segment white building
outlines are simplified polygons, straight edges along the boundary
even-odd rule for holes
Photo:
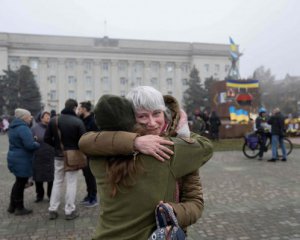
[[[227,75],[230,67],[229,52],[229,44],[217,44],[197,43],[118,39],[102,38],[57,36],[22,34],[0,33],[0,71],[7,68],[9,64],[13,71],[23,65],[30,65],[40,89],[43,103],[46,109],[54,109],[58,111],[62,109],[66,99],[73,98],[79,101],[90,100],[95,104],[100,96],[107,93],[125,95],[133,87],[139,85],[150,85],[158,89],[164,94],[172,94],[181,102],[191,68],[194,64],[199,71],[202,82],[207,78],[212,76],[216,79],[223,80]]]

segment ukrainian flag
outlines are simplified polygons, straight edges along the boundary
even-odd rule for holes
[[[230,106],[229,109],[230,116],[230,120],[236,122],[240,123],[243,122],[247,122],[245,123],[249,122],[249,120],[248,111],[247,111],[243,109],[235,109],[235,107],[234,106]]]
[[[259,87],[259,83],[258,80],[237,80],[229,79],[227,80],[226,81],[226,86],[232,88],[257,88]]]
[[[232,52],[237,52],[237,45],[236,45],[231,37],[229,37],[230,44],[230,48]]]
[[[230,118],[231,121],[237,121],[237,118],[236,111],[234,106],[230,106],[229,108]]]

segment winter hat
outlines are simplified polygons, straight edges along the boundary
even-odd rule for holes
[[[28,110],[20,108],[16,108],[18,109],[15,109],[15,117],[20,119],[24,119],[22,118],[27,115],[31,116],[31,114]]]
[[[102,130],[113,131],[132,131],[136,122],[135,120],[135,116],[132,103],[128,100],[126,98],[108,94],[102,96],[97,103],[94,110],[96,123],[98,127]]]

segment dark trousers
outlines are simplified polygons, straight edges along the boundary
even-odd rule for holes
[[[37,200],[38,199],[43,199],[44,197],[44,189],[43,184],[44,182],[35,181],[36,191]],[[50,200],[50,198],[53,185],[53,181],[49,181],[48,183],[47,181],[47,195]]]
[[[93,200],[94,199],[96,199],[97,195],[97,190],[96,181],[94,175],[93,175],[89,166],[89,162],[88,160],[88,165],[86,167],[82,169],[86,184],[87,188],[87,197]]]
[[[15,209],[23,209],[24,207],[24,192],[25,186],[28,181],[28,177],[16,177],[16,180],[12,188],[10,199],[10,208]]]

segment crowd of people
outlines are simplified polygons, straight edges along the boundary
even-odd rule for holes
[[[19,108],[15,110],[15,119],[11,122],[8,133],[9,141],[9,149],[7,157],[9,170],[14,174],[16,179],[11,192],[8,212],[17,215],[24,215],[32,213],[32,209],[24,208],[24,189],[30,178],[35,182],[36,192],[36,203],[43,201],[45,197],[45,192],[50,201],[48,211],[50,220],[58,219],[62,190],[62,182],[66,182],[64,211],[66,220],[71,220],[80,216],[76,205],[77,179],[80,170],[64,171],[65,156],[62,151],[79,149],[88,156],[88,165],[82,169],[87,188],[87,195],[80,203],[87,207],[92,207],[98,204],[97,194],[101,201],[99,220],[94,239],[148,239],[155,228],[156,224],[154,211],[158,204],[163,204],[174,213],[178,220],[180,227],[184,229],[198,220],[201,216],[204,205],[202,187],[198,169],[212,157],[212,144],[208,139],[190,131],[187,116],[173,96],[164,96],[154,88],[147,86],[140,86],[130,91],[126,98],[112,95],[105,95],[101,97],[96,105],[93,114],[91,102],[81,102],[78,107],[77,101],[73,99],[68,99],[63,110],[56,116],[50,112],[44,111],[39,114],[39,120],[31,129],[32,116],[28,110]],[[46,192],[43,187],[44,182],[48,183]],[[132,204],[138,200],[139,204]]]
[[[279,108],[273,109],[272,114],[268,114],[266,109],[262,107],[259,110],[259,114],[255,121],[255,125],[256,133],[258,134],[260,143],[259,156],[258,160],[262,160],[264,153],[266,149],[266,142],[268,138],[271,140],[272,152],[272,158],[267,161],[272,162],[276,162],[279,158],[277,148],[278,144],[280,146],[282,153],[282,161],[287,161],[287,156],[286,149],[284,143],[284,137],[286,133],[285,117],[284,117]]]

